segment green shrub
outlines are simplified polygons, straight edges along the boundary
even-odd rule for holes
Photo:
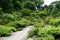
[[[1,24],[6,24],[12,21],[16,21],[16,20],[14,16],[15,15],[9,14],[3,14],[1,20],[0,18],[1,23],[0,21]]]
[[[33,29],[29,31],[28,37],[32,37],[36,35],[37,35],[37,30],[38,29],[34,28]]]
[[[41,11],[38,10],[34,11],[32,14],[31,12],[31,16],[39,18],[40,16],[41,18],[47,16],[49,14],[45,11]]]
[[[47,32],[48,34],[48,29],[44,28],[38,28],[38,31],[37,36],[42,37],[44,37],[48,35]]]
[[[0,36],[9,36],[11,33],[12,32],[17,30],[13,27],[8,27],[0,25]]]
[[[59,34],[60,36],[60,27],[56,27],[58,28],[52,26],[51,28],[38,28],[38,30],[39,30],[37,34],[39,35],[37,36],[46,36],[47,34],[55,36],[53,35],[55,35]]]
[[[30,17],[29,21],[36,23],[41,22],[40,18],[41,20],[41,18]]]
[[[60,27],[56,27],[58,28],[50,28],[48,32],[48,34],[52,34],[55,38],[55,39],[59,39],[60,37]]]
[[[19,1],[21,0],[17,1],[18,0],[14,1],[14,8],[16,11],[20,11],[22,8],[22,3]]]
[[[26,1],[24,5],[24,9],[25,8],[33,10],[36,10],[35,6],[36,8],[36,6],[34,2]]]
[[[29,16],[24,16],[23,18],[27,20],[30,20],[32,18]]]
[[[17,28],[22,28],[26,26],[24,25],[19,23],[19,21],[14,21],[16,22],[11,22],[5,25],[8,26],[9,26]]]
[[[24,19],[22,19],[19,21],[11,22],[5,25],[8,26],[9,26],[17,28],[17,30],[22,29],[24,27],[32,25],[30,22]]]
[[[56,18],[54,19],[54,18],[49,20],[51,21],[49,22],[51,25],[58,26],[60,23],[60,18]]]
[[[35,22],[34,25],[36,27],[44,27],[45,24],[42,22]]]
[[[16,20],[20,20],[22,15],[21,14],[20,12],[13,12],[11,13],[15,18]]]
[[[57,13],[53,13],[51,14],[53,15],[49,14],[54,17],[59,17],[60,16],[60,12],[58,12],[54,11]]]
[[[10,19],[11,21],[15,21],[16,20],[14,16],[15,15],[9,14],[3,14],[2,18],[5,19]]]
[[[24,17],[25,16],[29,16],[32,11],[33,10],[27,9],[25,9],[25,8],[21,10],[22,16]]]
[[[33,40],[55,40],[53,36],[51,35],[49,35],[45,37],[38,37]]]
[[[48,28],[41,28],[37,29],[39,30],[37,34],[37,36],[41,37],[42,36],[43,37],[49,35],[53,35],[55,39],[59,38],[58,39],[60,38],[60,27],[55,28],[57,27],[52,27],[50,28],[46,29]]]
[[[27,26],[34,25],[29,21],[27,20],[22,18],[19,22],[22,26],[23,25]]]
[[[49,40],[49,38],[50,38],[50,40],[56,39],[55,40],[59,39],[60,40],[60,27],[54,27],[54,26],[51,27],[50,28],[45,28],[43,27],[42,29],[41,27],[36,28],[31,30],[31,31],[29,31],[29,35],[28,35],[29,37],[37,36],[37,38],[35,40],[41,40],[41,37],[42,37],[42,40],[46,38],[46,40]],[[50,37],[53,36],[52,38]],[[50,35],[52,35],[50,36]],[[39,38],[38,37],[39,37]]]
[[[31,16],[29,20],[32,22],[36,22],[37,21],[36,18],[32,17]]]
[[[6,26],[10,27],[14,27],[18,30],[17,31],[24,29],[22,28],[26,26],[21,24],[20,25],[19,21],[15,21],[17,22],[11,22],[7,24],[6,25]]]

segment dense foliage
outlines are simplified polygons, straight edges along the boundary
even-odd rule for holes
[[[34,39],[35,40],[60,40],[60,1],[56,1],[52,3],[48,6],[49,5],[44,5],[43,7],[44,1],[45,0],[0,0],[0,36],[7,36],[11,34],[11,32],[22,30],[23,28],[27,26],[34,25],[35,28],[34,28],[30,31],[29,32],[28,38],[36,36]]]
[[[9,36],[11,32],[16,31],[16,28],[13,27],[9,27],[0,25],[0,36]]]

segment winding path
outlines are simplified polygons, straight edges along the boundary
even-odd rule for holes
[[[25,28],[21,31],[15,32],[13,32],[11,36],[7,37],[0,37],[0,40],[25,40],[27,37],[29,29],[30,30],[35,26],[29,26]]]

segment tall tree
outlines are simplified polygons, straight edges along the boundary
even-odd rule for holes
[[[0,6],[2,7],[3,11],[8,11],[9,9],[9,11],[13,10],[13,7],[12,0],[0,0]]]
[[[28,1],[25,5],[24,8],[27,4],[27,8],[28,7],[32,8],[33,5],[34,8],[32,9],[36,8],[34,9],[41,9],[42,5],[44,2],[43,0],[25,0]],[[30,4],[30,5],[29,6],[29,4]]]
[[[59,9],[57,10],[60,11],[60,1],[56,1],[50,4],[50,6],[51,10],[55,8]]]

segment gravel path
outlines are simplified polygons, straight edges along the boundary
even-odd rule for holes
[[[27,38],[28,32],[30,29],[34,27],[35,26],[29,26],[25,28],[21,31],[15,32],[13,32],[11,36],[7,37],[0,37],[0,40],[25,40]]]

